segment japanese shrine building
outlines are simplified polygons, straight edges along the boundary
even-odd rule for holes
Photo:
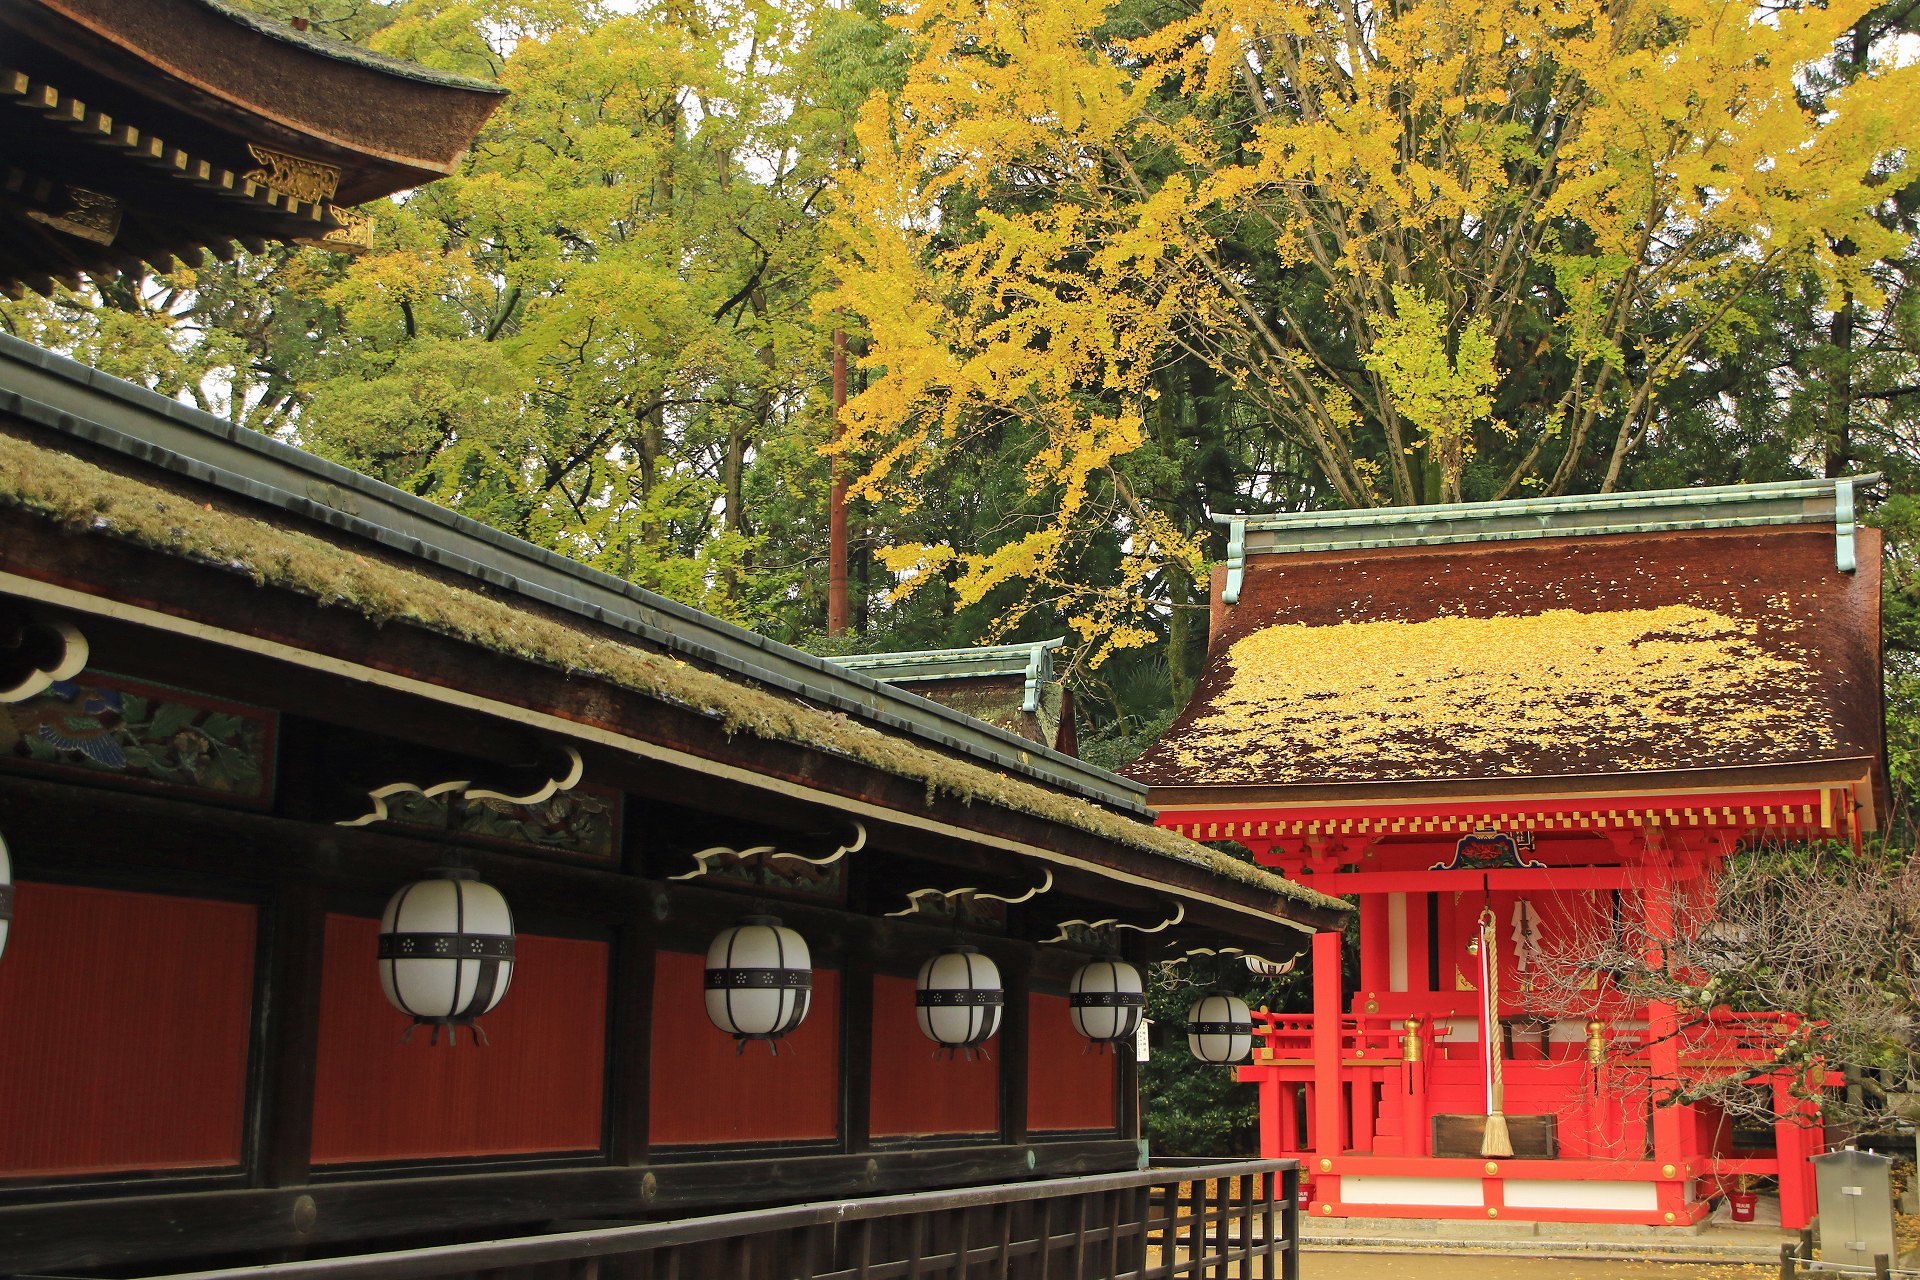
[[[1626,1007],[1596,975],[1588,1012],[1545,1004],[1529,967],[1544,946],[1610,918],[1671,938],[1676,903],[1745,842],[1770,838],[1855,840],[1884,814],[1879,534],[1854,522],[1853,491],[1862,478],[1347,513],[1232,518],[1230,559],[1214,578],[1211,657],[1189,707],[1130,772],[1147,783],[1163,824],[1198,840],[1234,840],[1300,883],[1359,902],[1359,984],[1342,986],[1339,933],[1316,937],[1311,1015],[1258,1014],[1255,1061],[1240,1074],[1261,1087],[1263,1154],[1306,1158],[1315,1216],[1403,1216],[1678,1224],[1698,1222],[1737,1174],[1778,1177],[1784,1224],[1805,1225],[1814,1210],[1811,1166],[1824,1139],[1810,1097],[1825,1081],[1772,1076],[1777,1118],[1767,1143],[1735,1128],[1714,1105],[1650,1106],[1650,1098],[1693,1074],[1763,1062],[1782,1024],[1724,1009],[1694,1026],[1671,1006]],[[1492,1161],[1479,1154],[1491,1080],[1478,960],[1468,953],[1484,911],[1497,923],[1498,1061],[1516,1156]]]

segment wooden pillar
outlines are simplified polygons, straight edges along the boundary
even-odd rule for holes
[[[1004,1143],[1023,1144],[1028,1140],[1029,1121],[1028,1104],[1029,1058],[1030,961],[1023,957],[1014,963],[1001,965],[1005,1002],[998,1041],[1001,1058],[1000,1091],[1001,1136]]]
[[[1277,1084],[1276,1089],[1276,1102],[1278,1121],[1278,1153],[1282,1155],[1296,1155],[1304,1150],[1298,1117],[1299,1087],[1294,1084]]]
[[[1814,1169],[1810,1161],[1822,1145],[1823,1134],[1817,1123],[1817,1110],[1808,1100],[1795,1096],[1791,1077],[1783,1073],[1774,1078],[1775,1137],[1782,1227],[1787,1230],[1798,1230],[1811,1224],[1817,1209]]]
[[[1405,1019],[1402,1045],[1403,1065],[1400,1072],[1401,1154],[1407,1156],[1426,1156],[1430,1154],[1430,1110],[1427,1081],[1427,1052],[1423,1022],[1419,1017]]]
[[[1283,1113],[1289,1099],[1285,1097],[1286,1091],[1277,1078],[1277,1072],[1268,1069],[1258,1081],[1259,1117],[1259,1152],[1262,1159],[1280,1158],[1285,1152],[1285,1132],[1287,1116]]]
[[[1344,1145],[1344,1125],[1342,1111],[1341,1053],[1343,1013],[1341,976],[1342,954],[1342,934],[1336,930],[1317,933],[1313,941],[1314,1024],[1313,1028],[1314,1150],[1321,1158],[1340,1156]]]
[[[1691,1109],[1659,1104],[1661,1093],[1677,1086],[1680,1079],[1680,1055],[1677,1034],[1679,1023],[1677,1008],[1671,1002],[1651,1002],[1647,1009],[1649,1036],[1649,1069],[1655,1082],[1650,1102],[1654,1160],[1677,1165],[1691,1155],[1689,1133],[1692,1123]],[[1647,868],[1647,881],[1641,897],[1648,939],[1648,963],[1658,968],[1665,964],[1665,944],[1673,939],[1675,925],[1670,864],[1650,859]]]
[[[1369,1068],[1355,1073],[1347,1087],[1347,1095],[1350,1132],[1349,1144],[1354,1151],[1371,1152],[1376,1151],[1376,1117],[1377,1113],[1374,1071]]]
[[[656,940],[650,927],[636,922],[622,930],[615,946],[613,996],[614,1022],[611,1044],[614,1083],[610,1091],[612,1158],[615,1164],[642,1165],[648,1161],[651,1125],[651,1073],[652,1031],[657,957]]]
[[[1358,904],[1360,956],[1360,991],[1370,998],[1390,989],[1389,926],[1387,895],[1378,892],[1359,895]]]
[[[260,1185],[279,1187],[305,1184],[309,1175],[325,919],[324,894],[312,884],[284,883],[278,888],[269,911],[263,989],[256,997],[259,1042],[263,1045],[261,1086],[255,1093],[256,1179]]]
[[[873,1039],[874,956],[871,937],[864,931],[850,940],[841,977],[841,1083],[840,1124],[843,1149],[856,1154],[870,1149],[870,1128]]]

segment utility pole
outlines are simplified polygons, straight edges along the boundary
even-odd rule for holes
[[[832,637],[845,636],[849,627],[847,489],[843,458],[837,453],[830,458],[829,560],[828,633]],[[846,336],[843,328],[837,326],[832,332],[832,395],[834,414],[833,439],[837,444],[842,434],[841,412],[845,404],[847,391]]]

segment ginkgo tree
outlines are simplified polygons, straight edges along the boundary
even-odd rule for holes
[[[1320,503],[1358,507],[1613,488],[1667,411],[1673,385],[1734,349],[1762,311],[1746,304],[1784,278],[1872,308],[1884,298],[1877,265],[1907,248],[1906,234],[1876,214],[1912,177],[1903,148],[1920,113],[1920,70],[1887,40],[1844,78],[1820,74],[1872,8],[1862,0],[1758,6],[1731,0],[1191,0],[1171,7],[1095,0],[914,0],[894,20],[917,43],[905,86],[865,107],[857,157],[839,173],[840,285],[822,303],[860,318],[866,341],[869,388],[848,407],[843,449],[865,463],[859,492],[911,506],[951,454],[1024,430],[1028,488],[1047,517],[994,548],[900,545],[891,558],[905,585],[945,572],[965,601],[1004,591],[1063,610],[1099,657],[1151,637],[1152,581],[1165,566],[1199,570],[1202,531],[1139,499],[1128,470],[1170,364],[1198,362],[1310,461]],[[1097,586],[1078,575],[1079,554],[1094,537],[1120,540],[1125,568]]]

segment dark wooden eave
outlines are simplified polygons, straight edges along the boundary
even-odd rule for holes
[[[351,207],[450,174],[503,93],[494,85],[435,72],[276,24],[212,0],[0,0],[0,286],[13,295],[96,274],[199,264],[205,251],[225,258],[233,241],[257,249],[273,239],[351,250],[365,247],[366,223]]]

